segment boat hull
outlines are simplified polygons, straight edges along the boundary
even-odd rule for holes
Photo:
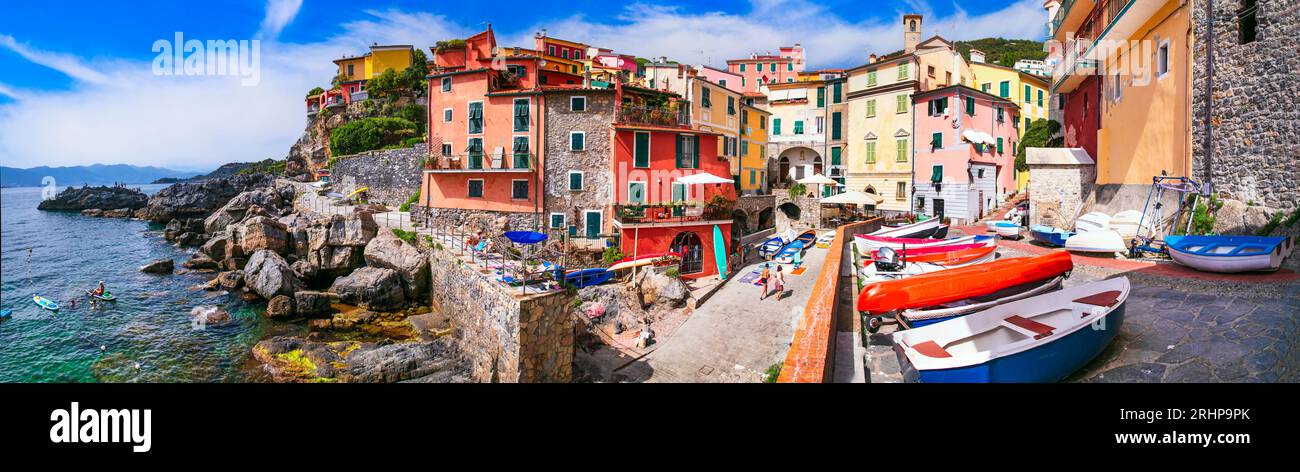
[[[940,222],[938,218],[933,217],[926,220],[915,223],[893,227],[885,227],[872,233],[873,236],[896,237],[926,237],[934,234],[938,229]]]
[[[1110,253],[1123,252],[1127,249],[1122,238],[1114,230],[1104,230],[1100,231],[1095,231],[1079,233],[1067,239],[1064,247],[1067,251],[1090,253]]]
[[[1058,247],[1065,247],[1066,240],[1070,237],[1074,235],[1074,233],[1058,230],[1057,229],[1043,226],[1031,226],[1029,230],[1031,238],[1042,243]]]
[[[914,238],[894,238],[858,235],[855,239],[859,252],[868,253],[886,247],[897,250],[904,249],[916,249],[932,247],[961,245],[977,243],[991,244],[992,236],[982,236],[971,235],[958,238],[944,239]]]
[[[612,279],[614,272],[600,268],[575,270],[565,274],[565,281],[577,288],[581,288],[605,283]]]
[[[986,295],[1011,287],[1053,278],[1071,270],[1073,266],[1071,257],[1065,252],[1053,252],[1042,256],[1005,259],[901,279],[875,283],[863,287],[858,296],[856,306],[859,311],[875,314],[880,314],[900,310],[932,306]]]
[[[1290,239],[1242,236],[1169,236],[1165,238],[1170,256],[1179,264],[1201,271],[1221,273],[1266,272],[1278,270],[1293,248],[1293,243]]]
[[[1106,348],[1122,327],[1125,314],[1125,304],[1121,304],[1101,319],[1105,321],[1075,331],[1059,339],[1010,355],[993,359],[981,364],[949,369],[919,370],[914,367],[900,346],[896,344],[894,349],[900,364],[905,381],[927,383],[1029,383],[1056,382],[1066,378],[1086,365]]]
[[[998,235],[1004,238],[1020,239],[1020,226],[1010,225],[995,225],[993,228]]]
[[[1075,230],[1079,233],[1109,230],[1110,216],[1104,213],[1098,212],[1091,212],[1078,218],[1075,223]]]

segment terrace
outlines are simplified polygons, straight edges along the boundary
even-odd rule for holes
[[[532,173],[535,169],[536,157],[535,153],[521,153],[509,152],[499,149],[491,154],[483,153],[476,153],[445,155],[439,154],[431,156],[424,169],[425,173],[475,173],[490,172],[513,173]]]
[[[705,222],[726,222],[732,220],[732,214],[733,202],[722,200],[716,200],[708,203],[698,202],[676,202],[660,204],[619,204],[613,206],[614,222],[620,227],[653,225],[658,226],[667,226]]]
[[[646,102],[628,102],[621,105],[618,110],[617,122],[621,124],[654,126],[661,127],[690,127],[689,107],[678,101],[671,101],[665,104],[657,104],[646,100]]]

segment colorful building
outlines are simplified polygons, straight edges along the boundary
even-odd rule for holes
[[[956,223],[966,224],[976,221],[998,206],[1016,187],[1013,169],[1019,135],[1015,124],[1019,117],[1019,109],[1015,102],[962,85],[954,85],[912,95],[911,102],[917,139],[915,145],[914,211],[950,218]]]
[[[540,188],[545,184],[541,170],[545,163],[544,148],[538,145],[545,130],[539,112],[543,98],[538,87],[541,57],[533,55],[493,55],[498,50],[493,32],[489,29],[464,40],[464,45],[432,49],[437,67],[429,76],[428,100],[429,146],[430,164],[424,172],[420,204],[431,209],[435,215],[467,216],[476,212],[490,212],[507,217],[515,227],[538,226],[542,199]],[[494,62],[503,68],[493,68]]]
[[[702,65],[696,68],[698,75],[704,79],[738,93],[745,92],[741,86],[742,76],[728,71],[715,68],[706,65]]]
[[[765,194],[769,192],[767,176],[767,128],[770,114],[765,110],[749,104],[741,104],[740,148],[738,166],[733,167],[734,173],[739,183],[739,189],[744,195]]]
[[[845,152],[847,189],[880,195],[884,199],[875,209],[884,213],[901,213],[913,211],[913,146],[921,146],[919,135],[913,129],[914,119],[912,101],[914,94],[960,84],[971,85],[975,80],[968,64],[951,43],[937,36],[921,41],[922,16],[918,15],[904,15],[903,20],[905,50],[885,57],[870,56],[867,63],[848,70],[848,133]]]
[[[355,100],[363,100],[368,98],[365,92],[366,82],[388,70],[402,71],[410,67],[414,60],[415,48],[410,45],[383,45],[373,44],[367,53],[361,56],[344,57],[333,61],[339,69],[337,74],[339,87],[328,90],[323,93],[306,97],[308,112],[314,113],[323,107],[350,103]]]
[[[745,92],[756,92],[764,85],[793,82],[797,81],[805,66],[804,59],[804,50],[801,45],[797,43],[793,46],[781,47],[778,55],[766,54],[752,54],[749,58],[727,60],[727,71],[741,77],[740,88]]]
[[[1118,186],[1115,197],[1128,201],[1144,195],[1152,177],[1163,174],[1182,176],[1191,173],[1191,4],[1171,0],[1131,1],[1113,0],[1061,2],[1050,0],[1046,3],[1054,41],[1060,42],[1047,61],[1055,66],[1052,78],[1052,92],[1062,96],[1063,126],[1067,146],[1084,148],[1096,162],[1097,184]]]
[[[1022,134],[1033,121],[1050,118],[1049,109],[1052,104],[1049,79],[1014,68],[983,62],[983,54],[978,54],[972,49],[970,66],[980,90],[1017,103],[1020,108],[1021,118],[1017,125]],[[1028,172],[1016,174],[1017,190],[1025,190],[1028,185]]]
[[[692,129],[679,97],[671,93],[617,84],[618,117],[613,126],[611,169],[614,205],[614,225],[619,234],[621,252],[629,256],[661,253],[672,251],[683,254],[679,274],[690,279],[719,274],[714,245],[720,245],[728,256],[733,249],[731,212],[736,198],[733,184],[685,185],[676,180],[693,174],[706,173],[725,179],[731,174],[728,160],[717,154],[719,134]],[[724,240],[715,242],[715,226]]]
[[[833,178],[842,178],[843,148],[848,133],[846,81],[841,77],[828,80],[777,83],[763,87],[767,97],[767,111],[771,114],[768,141],[768,154],[774,161],[775,172],[769,174],[776,185],[794,181],[820,174]],[[826,194],[835,192],[834,186],[824,186]]]
[[[741,94],[716,83],[710,81],[699,75],[689,77],[689,93],[687,97],[690,108],[691,123],[694,129],[718,134],[717,147],[717,155],[727,159],[731,164],[730,176],[738,176],[740,171],[741,137]]]

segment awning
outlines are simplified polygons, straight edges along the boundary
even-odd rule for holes
[[[966,129],[961,134],[964,139],[971,143],[995,145],[997,140],[987,133],[986,133],[972,129]]]
[[[731,184],[735,182],[731,179],[727,179],[705,172],[700,172],[692,175],[682,177],[675,180],[676,183],[688,185],[705,184]]]
[[[838,182],[820,174],[815,174],[811,176],[803,179],[797,180],[798,183],[806,185],[833,185],[838,184]]]
[[[842,193],[821,199],[820,203],[825,204],[843,204],[866,205],[876,205],[882,203],[884,198],[880,196],[856,191],[847,191]]]

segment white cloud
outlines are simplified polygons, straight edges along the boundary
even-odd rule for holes
[[[302,0],[268,0],[266,6],[266,13],[259,30],[257,36],[264,40],[273,40],[277,38],[282,30],[296,17],[302,5]]]
[[[0,163],[18,167],[112,163],[165,166],[182,170],[209,169],[228,162],[284,157],[307,123],[303,98],[311,87],[327,85],[335,70],[331,61],[344,55],[364,53],[367,44],[410,44],[424,49],[438,40],[467,36],[482,29],[480,24],[459,24],[435,13],[366,9],[360,18],[340,25],[338,35],[311,44],[280,42],[273,38],[296,16],[301,0],[271,1],[261,25],[261,83],[255,87],[242,87],[237,77],[153,76],[149,61],[101,59],[91,62],[67,53],[44,51],[0,34],[0,44],[30,61],[59,71],[77,80],[70,90],[57,91],[20,90],[0,83],[0,94],[14,99],[0,105]],[[798,42],[805,45],[811,68],[860,65],[869,52],[886,53],[902,48],[901,20],[889,19],[852,22],[806,0],[754,0],[748,13],[690,12],[679,8],[638,4],[628,6],[613,21],[601,22],[577,15],[497,34],[503,45],[532,46],[532,33],[544,27],[556,37],[578,40],[645,57],[665,55],[680,61],[720,65],[728,58],[742,57]],[[972,39],[985,37],[1034,38],[1043,35],[1045,16],[1037,0],[1019,0],[996,12],[972,15],[960,10],[946,17],[927,15],[924,36],[939,33],[950,39]]]

